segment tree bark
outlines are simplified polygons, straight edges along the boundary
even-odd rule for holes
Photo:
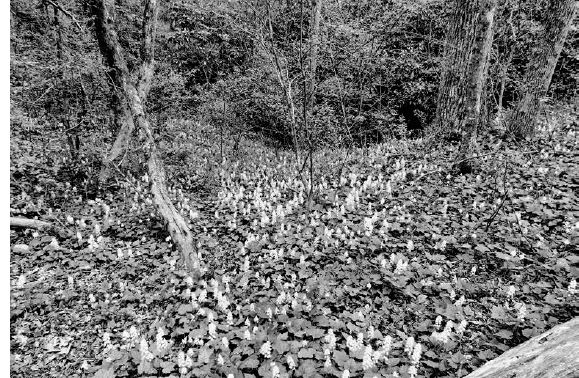
[[[562,48],[577,9],[576,0],[553,0],[545,13],[546,17],[543,33],[534,53],[526,69],[525,77],[520,88],[520,98],[509,120],[508,130],[518,139],[533,135],[540,106],[540,99],[546,95]]]
[[[464,378],[510,378],[514,377],[537,378],[571,378],[579,376],[579,320],[579,316],[567,322],[561,324],[542,334],[534,337],[522,344],[509,350],[495,359],[490,361]]]
[[[323,0],[313,0],[314,4],[313,13],[313,19],[311,35],[310,69],[309,102],[309,108],[311,112],[313,109],[313,105],[315,102],[315,92],[316,76],[318,53],[320,41],[320,28],[321,12],[322,8]]]
[[[118,84],[118,89],[126,103],[131,116],[128,123],[138,127],[144,133],[145,143],[144,150],[147,156],[151,190],[155,206],[167,224],[167,228],[174,242],[181,253],[186,267],[193,275],[198,275],[200,266],[194,246],[193,237],[186,222],[171,202],[166,186],[164,166],[159,156],[150,125],[145,113],[142,95],[146,96],[153,75],[154,57],[154,51],[153,47],[157,10],[157,0],[147,0],[145,14],[143,47],[141,51],[143,60],[139,73],[139,82],[136,86],[131,80],[124,56],[114,29],[110,9],[112,5],[112,0],[96,0],[95,9],[97,35],[100,49],[108,64],[115,73],[115,80]]]
[[[473,32],[472,49],[470,56],[469,69],[468,76],[466,82],[467,87],[465,91],[466,99],[465,98],[466,110],[464,125],[462,127],[462,133],[461,144],[459,148],[458,161],[457,167],[461,173],[470,173],[473,169],[473,160],[468,158],[476,142],[477,129],[480,123],[481,117],[481,100],[488,70],[488,63],[492,44],[494,17],[498,0],[482,0],[480,1],[474,1],[474,16],[476,20],[476,27]],[[458,3],[457,6],[462,7]]]
[[[156,20],[158,13],[158,7],[155,1],[146,1],[145,6],[142,28],[142,43],[140,52],[141,58],[141,64],[138,70],[137,89],[142,102],[146,101],[151,84],[154,71],[154,42],[156,35]],[[116,118],[119,126],[119,130],[117,136],[109,153],[104,159],[102,167],[99,176],[99,186],[103,188],[109,178],[112,165],[128,147],[135,125],[133,121],[129,107],[124,100],[123,96],[119,96],[118,113]],[[124,84],[120,78],[118,70],[113,68],[113,79],[114,83],[118,88],[122,88]],[[106,44],[101,47],[101,51],[105,50],[107,54],[114,60],[117,52],[111,50]],[[130,75],[127,68],[123,75]],[[110,67],[111,58],[107,58]],[[114,22],[110,13],[111,22]],[[99,27],[97,24],[97,33]]]
[[[446,39],[445,56],[443,62],[437,109],[435,121],[430,131],[431,135],[444,136],[454,133],[461,134],[461,144],[458,157],[459,167],[462,171],[468,171],[472,168],[467,158],[476,139],[476,131],[480,122],[481,106],[481,99],[488,69],[488,60],[492,43],[493,26],[497,0],[470,0],[466,1],[454,0],[452,17]]]

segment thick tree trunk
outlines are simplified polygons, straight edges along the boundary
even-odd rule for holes
[[[464,125],[462,127],[462,137],[458,157],[458,168],[461,173],[471,173],[473,161],[468,158],[476,141],[477,129],[481,119],[481,100],[488,69],[488,62],[492,44],[494,17],[496,9],[497,0],[482,0],[480,1],[474,1],[476,8],[473,9],[476,20],[476,26],[471,44],[472,48],[470,56],[469,71],[466,80],[467,87],[465,91],[466,98],[465,100],[466,108]]]
[[[442,67],[442,71],[437,104],[436,118],[430,130],[431,134],[443,136],[453,133],[462,133],[467,119],[469,111],[480,109],[480,94],[483,88],[477,83],[483,83],[486,75],[488,55],[492,36],[492,29],[496,0],[474,0],[462,1],[454,0],[454,9],[447,33],[445,51]]]
[[[543,34],[527,67],[524,79],[520,89],[520,98],[509,120],[508,128],[516,138],[523,138],[534,133],[536,121],[539,111],[540,99],[546,95],[562,48],[577,9],[576,0],[552,0],[546,14]]]
[[[436,116],[435,121],[430,131],[432,135],[444,136],[454,133],[461,135],[461,145],[459,149],[459,168],[463,171],[469,171],[471,167],[467,158],[475,141],[477,128],[480,122],[481,106],[481,99],[488,69],[488,62],[492,41],[493,26],[497,0],[470,0],[466,1],[454,0],[452,17],[446,39],[445,56],[443,63]]]
[[[100,49],[108,64],[115,72],[115,80],[118,84],[118,89],[126,102],[131,115],[128,123],[133,124],[131,127],[137,126],[143,133],[145,137],[145,150],[148,160],[148,170],[154,203],[167,225],[168,230],[174,242],[181,253],[187,268],[196,276],[199,272],[200,266],[194,246],[192,234],[186,222],[171,202],[166,187],[164,167],[158,153],[150,125],[144,111],[143,99],[140,95],[146,96],[153,73],[154,57],[153,47],[157,10],[157,0],[147,0],[144,27],[144,39],[142,51],[143,62],[139,74],[139,81],[138,86],[132,83],[123,53],[113,26],[110,11],[112,4],[112,0],[97,0],[95,8],[97,35]]]
[[[468,375],[464,378],[510,378],[514,377],[537,378],[573,378],[579,376],[579,317],[575,318],[531,339],[499,356]]]

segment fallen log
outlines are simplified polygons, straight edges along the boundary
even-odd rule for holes
[[[43,230],[45,229],[49,229],[53,227],[52,223],[44,221],[33,219],[24,218],[18,217],[10,217],[10,228],[27,228]]]
[[[485,364],[465,377],[466,378],[563,378],[579,378],[579,316],[552,329],[534,337]]]

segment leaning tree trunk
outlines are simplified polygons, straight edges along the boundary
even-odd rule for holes
[[[546,95],[561,51],[575,14],[577,6],[575,0],[553,0],[545,13],[546,18],[543,33],[534,53],[527,67],[524,79],[520,89],[520,98],[509,120],[508,129],[516,138],[520,139],[533,134],[540,105],[540,99]]]
[[[198,275],[200,266],[194,246],[193,236],[185,220],[176,209],[172,203],[166,187],[165,173],[163,164],[159,156],[149,122],[145,114],[143,100],[149,89],[153,73],[155,28],[157,13],[157,0],[147,0],[146,4],[143,31],[143,44],[141,52],[142,63],[139,72],[137,84],[133,83],[114,27],[110,12],[113,0],[96,0],[95,9],[97,37],[100,49],[108,64],[115,73],[115,78],[121,98],[125,101],[131,116],[126,120],[130,125],[124,125],[126,129],[137,126],[145,136],[144,149],[148,159],[148,170],[153,197],[153,201],[167,225],[168,230],[183,258],[186,266],[193,274]]]
[[[158,8],[155,2],[146,1],[145,6],[142,28],[142,36],[143,40],[140,51],[141,59],[136,86],[142,102],[145,102],[149,91],[153,75],[154,57],[154,42],[156,31],[156,20]],[[128,147],[135,127],[130,110],[123,97],[119,95],[119,102],[117,112],[117,122],[120,127],[112,147],[108,155],[104,158],[102,167],[99,176],[99,187],[103,188],[110,175],[110,172],[113,164]],[[121,88],[123,84],[118,70],[113,68],[112,75],[116,87]]]
[[[520,345],[508,351],[469,374],[464,378],[510,378],[514,377],[537,378],[573,378],[579,376],[579,316],[567,322],[561,324],[542,334],[534,337]]]

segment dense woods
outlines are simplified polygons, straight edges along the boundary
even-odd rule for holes
[[[579,326],[577,297],[579,222],[578,98],[579,54],[577,1],[509,0],[14,0],[10,2],[10,314],[11,376],[45,376],[410,377],[576,376]]]

